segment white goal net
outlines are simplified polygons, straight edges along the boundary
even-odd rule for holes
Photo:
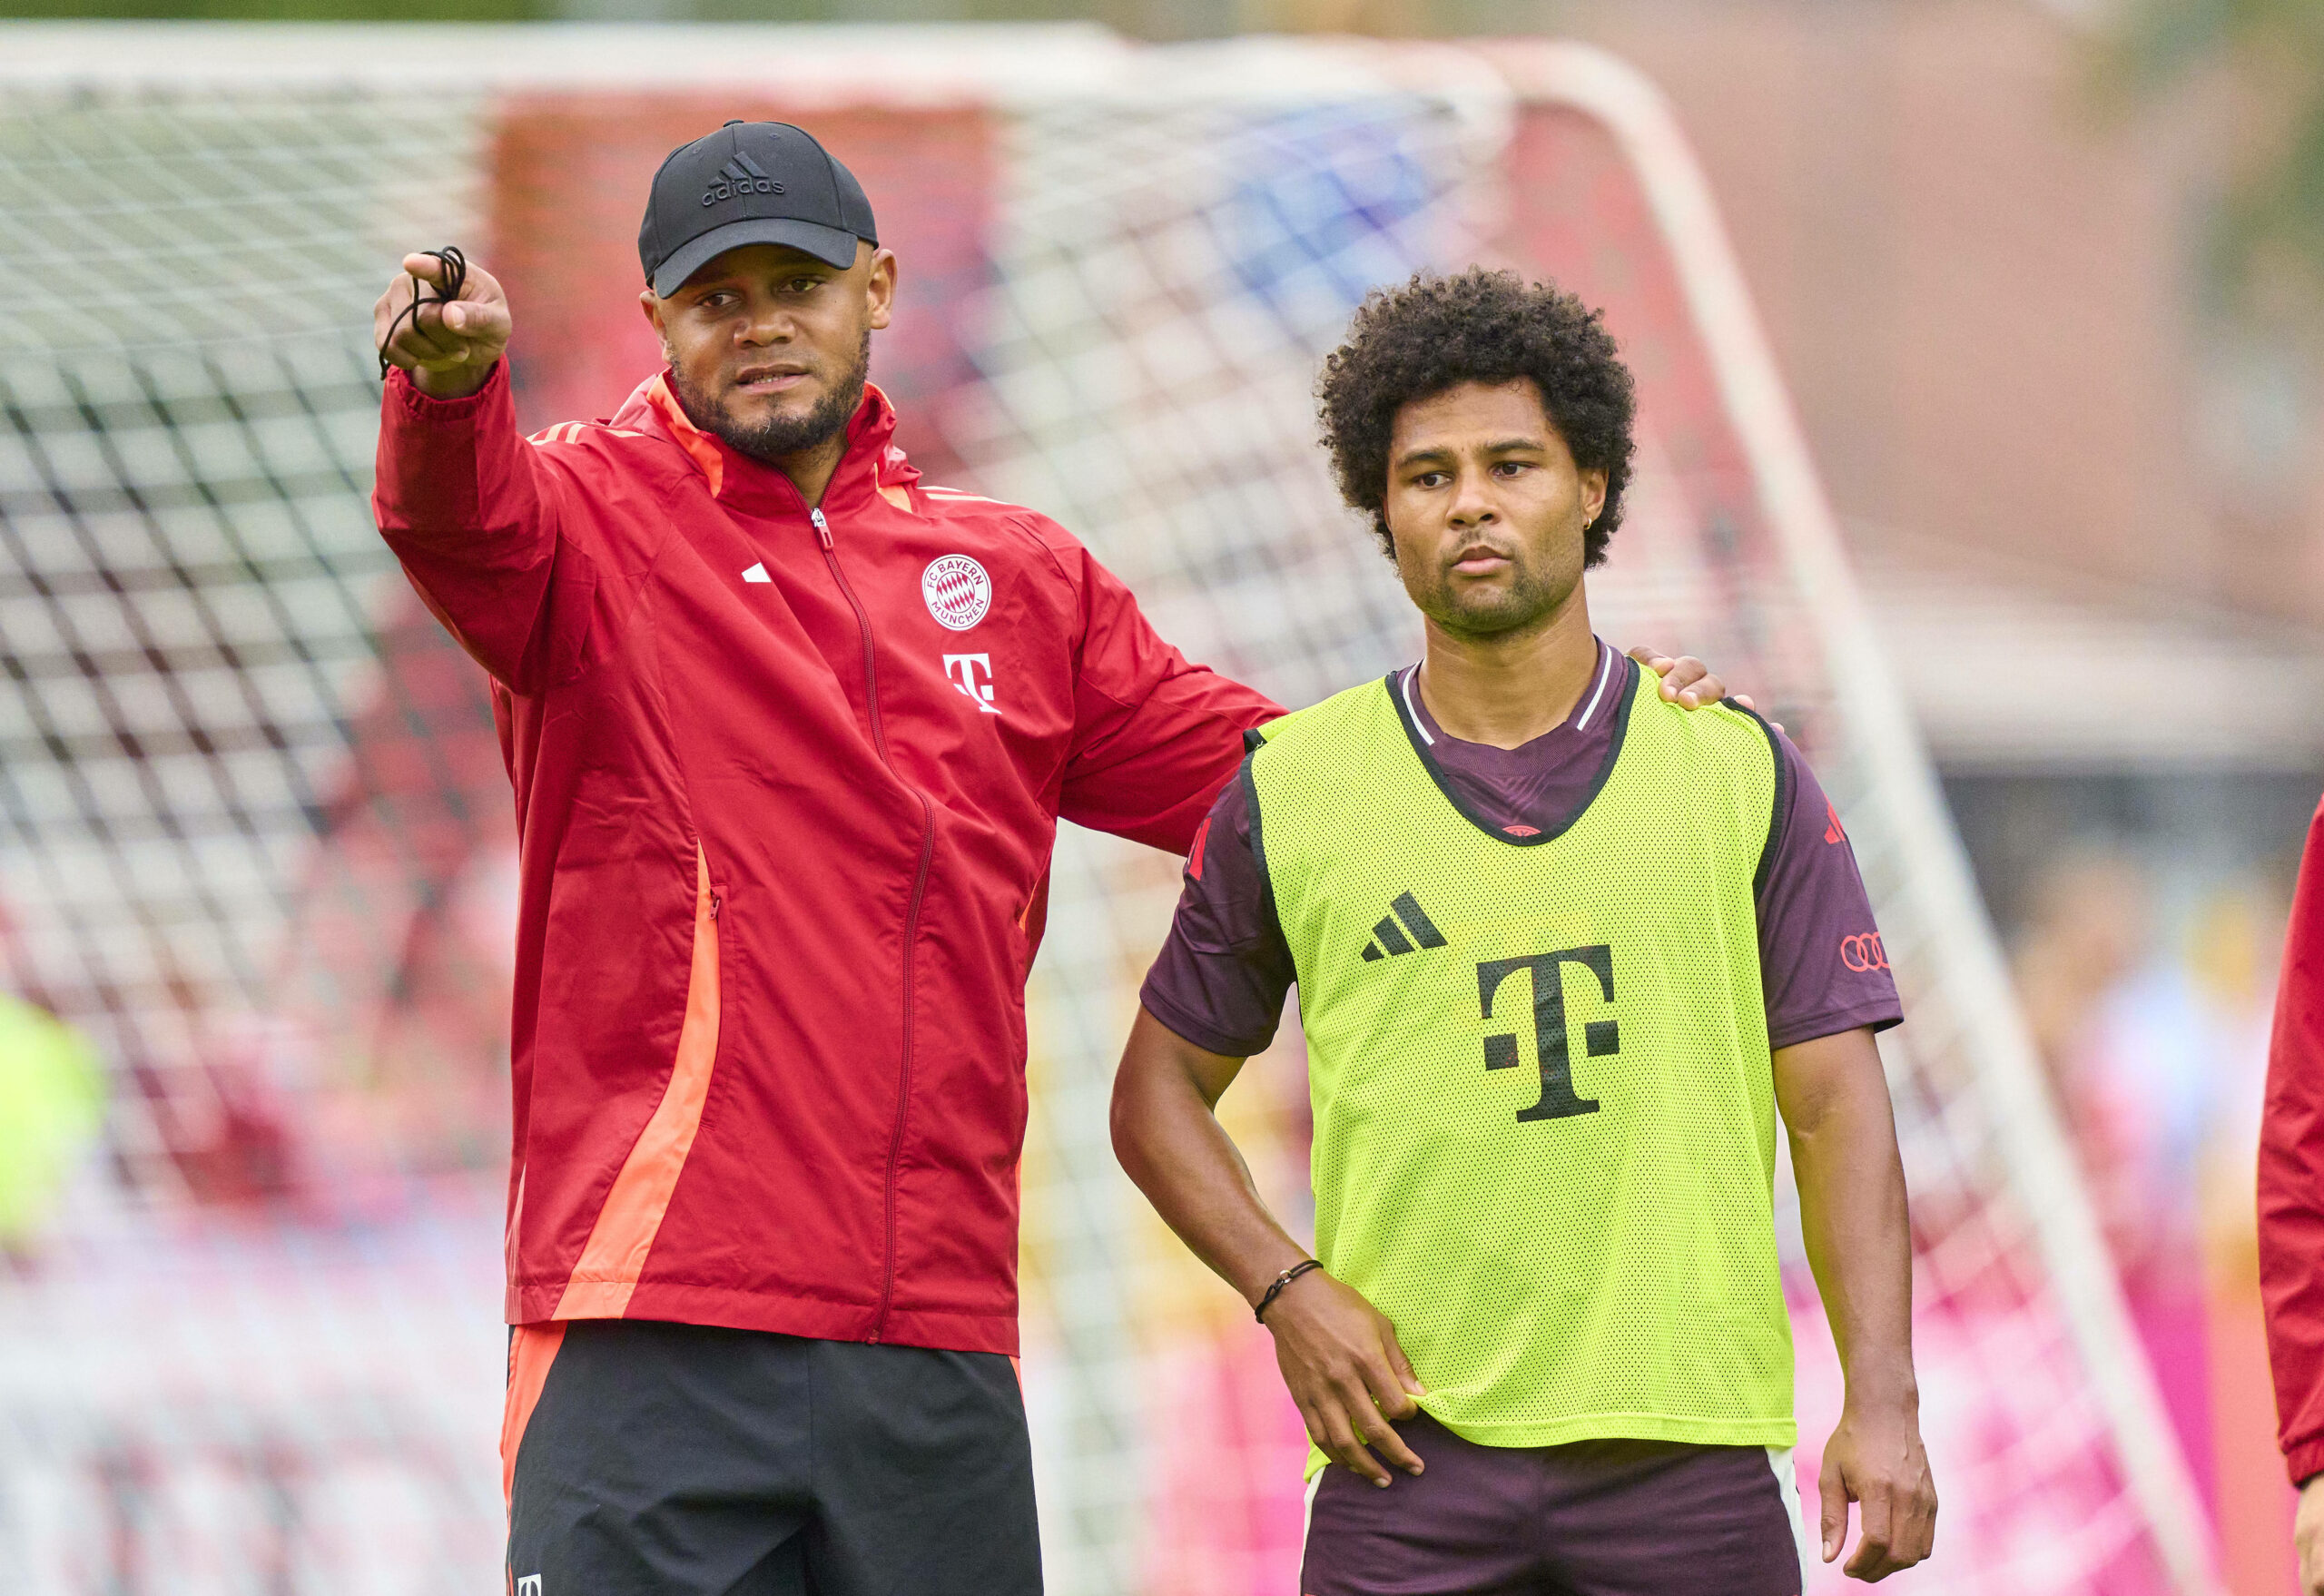
[[[2210,1591],[2204,1534],[1927,765],[1870,629],[1699,174],[1659,100],[1618,63],[1572,47],[1248,43],[1137,50],[1092,30],[466,31],[462,87],[439,89],[428,31],[0,27],[0,986],[79,1027],[104,1061],[105,1123],[46,1188],[0,1205],[0,1589],[34,1592],[437,1591],[497,1582],[500,1246],[514,826],[481,682],[415,602],[367,518],[376,404],[368,308],[404,249],[458,241],[508,281],[520,322],[514,366],[528,424],[602,414],[645,372],[630,242],[646,178],[668,147],[733,115],[809,124],[862,177],[905,267],[905,309],[873,360],[933,478],[1049,511],[1088,541],[1185,650],[1296,705],[1410,658],[1418,638],[1391,572],[1334,498],[1313,438],[1313,373],[1365,290],[1429,266],[1513,263],[1601,303],[1641,379],[1641,463],[1630,513],[1592,598],[1610,638],[1703,654],[1791,726],[1842,810],[1871,886],[1910,1020],[1885,1040],[1914,1190],[1924,1419],[1945,1505],[1937,1556],[1900,1588],[2013,1596]],[[1301,1535],[1301,1431],[1247,1311],[1179,1250],[1114,1167],[1104,1121],[1112,1066],[1177,889],[1174,860],[1068,829],[1033,989],[1024,1257],[1026,1351],[1050,1589],[1068,1596],[1287,1591]],[[1304,1214],[1306,1090],[1295,1027],[1224,1106],[1272,1202]],[[1837,1414],[1837,1370],[1795,1236],[1786,1253],[1799,1331],[1803,1470]],[[0,1113],[39,1121],[23,1065],[0,1030]]]

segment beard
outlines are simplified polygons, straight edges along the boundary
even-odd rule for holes
[[[695,385],[672,362],[672,389],[687,418],[697,427],[718,437],[739,453],[773,465],[827,443],[843,431],[862,403],[868,379],[871,330],[865,328],[853,363],[812,408],[801,414],[777,414],[746,424],[730,416],[722,401]]]
[[[1453,576],[1449,560],[1433,571],[1414,574],[1406,579],[1407,591],[1416,607],[1452,635],[1470,638],[1492,637],[1541,625],[1560,609],[1572,593],[1581,575],[1578,566],[1571,571],[1543,567],[1530,558],[1522,546],[1510,551],[1513,566],[1506,584],[1494,589],[1465,585]]]

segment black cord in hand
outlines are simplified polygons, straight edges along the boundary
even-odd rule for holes
[[[464,286],[467,268],[463,252],[455,245],[446,245],[442,250],[419,251],[438,260],[443,269],[443,283],[438,288],[413,275],[413,300],[394,317],[379,349],[379,379],[385,381],[391,364],[387,352],[406,317],[410,317],[416,329],[419,324],[419,314],[423,304],[448,305],[458,300]],[[433,298],[421,297],[433,288]]]

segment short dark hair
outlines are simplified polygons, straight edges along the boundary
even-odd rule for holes
[[[1340,491],[1350,507],[1369,513],[1385,552],[1393,558],[1393,544],[1383,513],[1392,429],[1401,407],[1468,382],[1492,384],[1530,378],[1579,468],[1607,472],[1604,507],[1584,534],[1585,566],[1599,566],[1620,521],[1633,450],[1634,384],[1599,312],[1550,283],[1527,283],[1512,271],[1474,268],[1452,277],[1419,273],[1399,288],[1374,290],[1355,312],[1346,341],[1326,359],[1316,388],[1322,434]]]

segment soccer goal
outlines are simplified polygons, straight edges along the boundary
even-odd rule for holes
[[[1923,1414],[1945,1507],[1936,1557],[1901,1588],[1995,1595],[2211,1591],[2207,1539],[1927,763],[1872,628],[1701,173],[1655,91],[1618,61],[1575,46],[1256,41],[1139,49],[1093,28],[461,30],[459,88],[444,88],[431,30],[14,26],[0,32],[0,980],[87,1031],[111,1069],[105,1139],[0,1253],[0,1587],[28,1591],[448,1591],[497,1577],[500,1249],[514,828],[478,672],[419,607],[367,521],[376,408],[368,308],[404,248],[457,241],[507,282],[518,321],[514,375],[529,425],[606,414],[656,358],[636,314],[633,237],[647,177],[668,148],[732,116],[803,121],[861,176],[903,262],[903,305],[873,362],[931,478],[1054,514],[1132,585],[1173,642],[1296,705],[1411,658],[1418,637],[1390,570],[1337,503],[1313,438],[1313,372],[1370,286],[1482,258],[1549,276],[1603,307],[1641,382],[1641,459],[1628,521],[1592,590],[1606,635],[1702,654],[1787,723],[1832,792],[1870,883],[1910,1020],[1885,1039],[1914,1195]],[[1300,1532],[1302,1433],[1248,1312],[1181,1251],[1113,1167],[1104,1112],[1113,1063],[1177,890],[1174,860],[1067,829],[1033,988],[1024,1259],[1026,1356],[1050,1588],[1069,1596],[1214,1596],[1290,1590]],[[1226,1103],[1270,1201],[1302,1213],[1307,1110],[1295,1026]],[[1786,1253],[1798,1334],[1804,1470],[1837,1413],[1837,1367],[1794,1230]]]

